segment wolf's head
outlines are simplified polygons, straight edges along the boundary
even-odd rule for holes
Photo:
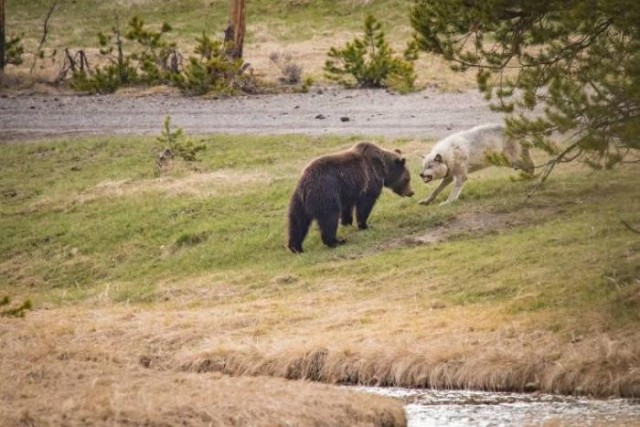
[[[447,176],[449,171],[448,167],[444,161],[441,154],[432,152],[425,156],[423,160],[422,167],[421,171],[419,175],[426,184],[434,180],[441,179]]]

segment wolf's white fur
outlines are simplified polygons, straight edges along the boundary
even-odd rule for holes
[[[533,173],[534,167],[528,151],[528,147],[515,142],[506,137],[504,125],[500,124],[486,124],[453,134],[439,141],[424,158],[420,175],[425,183],[442,178],[440,185],[424,200],[420,204],[430,204],[448,184],[454,181],[454,187],[444,204],[455,201],[459,196],[469,173],[491,166],[488,155],[496,154],[506,159],[508,166],[522,170],[529,174]]]

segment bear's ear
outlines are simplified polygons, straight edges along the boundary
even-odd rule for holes
[[[405,158],[395,159],[396,164],[401,165],[399,166],[404,166],[406,162],[406,159]]]
[[[399,149],[395,149],[394,151],[398,154],[402,154],[401,150]]]
[[[435,158],[434,156],[434,161],[440,163],[444,162],[443,161],[441,154],[436,154]]]

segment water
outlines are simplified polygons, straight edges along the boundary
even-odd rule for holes
[[[356,387],[361,391],[397,398],[404,401],[409,427],[472,427],[535,426],[636,427],[640,427],[640,399],[595,399],[580,397],[539,394],[502,393],[454,390],[437,390],[367,387]]]

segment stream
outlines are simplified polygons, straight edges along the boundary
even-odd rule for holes
[[[640,399],[595,399],[586,397],[566,396],[535,393],[531,394],[487,392],[458,390],[438,390],[370,387],[355,387],[360,391],[401,399],[404,403],[409,427],[472,427],[533,426],[585,426],[631,427],[640,426]]]

